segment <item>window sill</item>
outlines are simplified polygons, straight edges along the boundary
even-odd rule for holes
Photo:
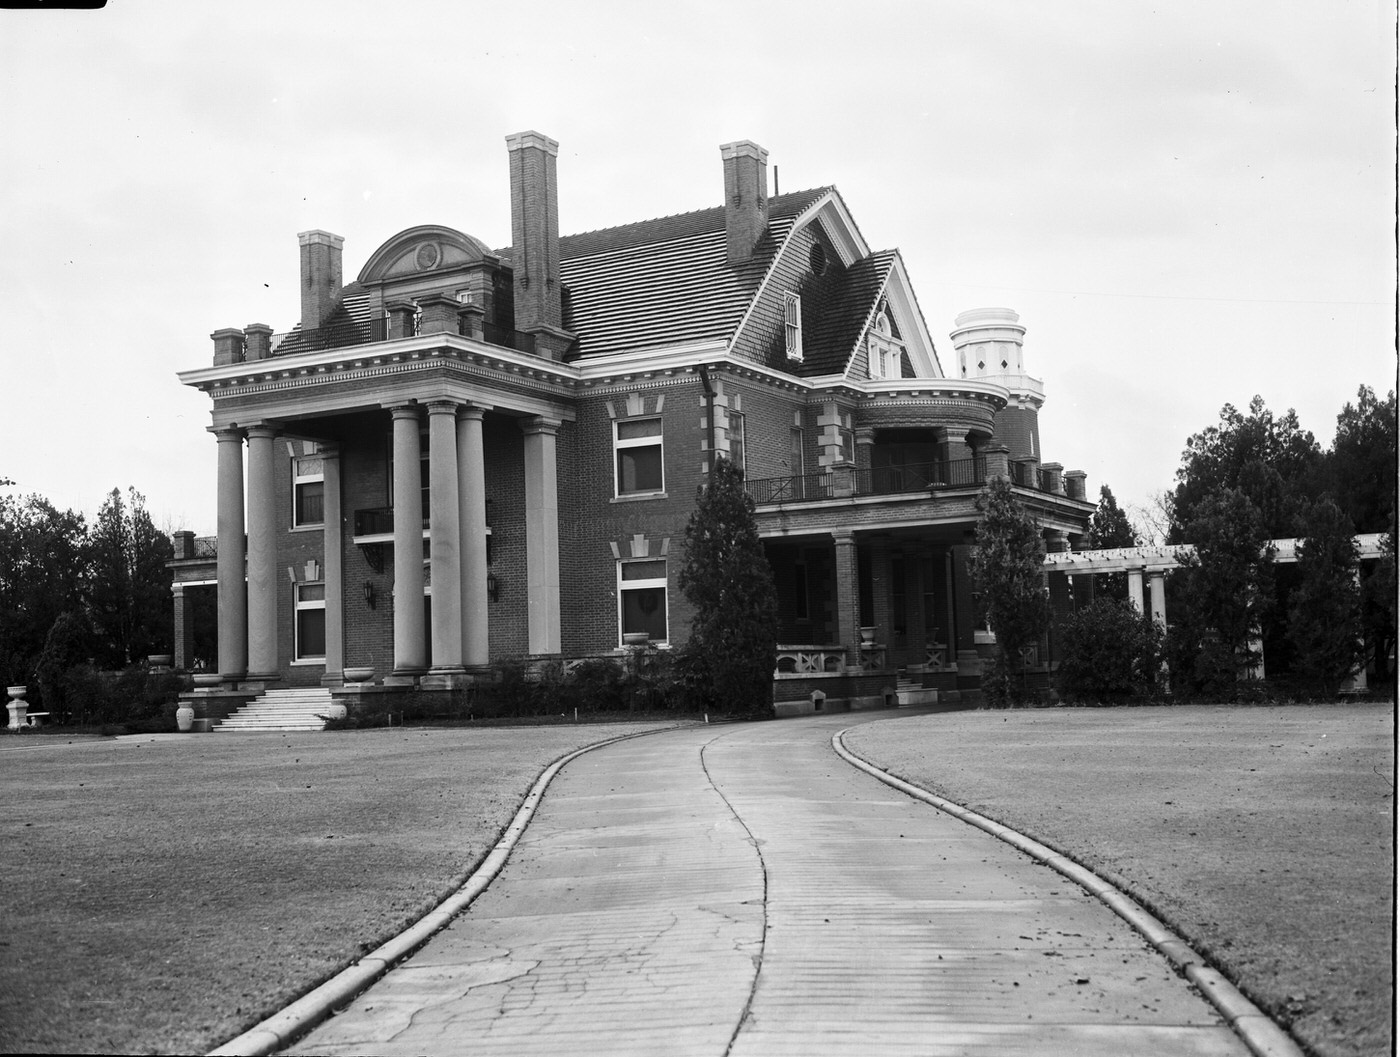
[[[616,496],[611,498],[608,502],[615,503],[624,503],[668,498],[668,493],[664,491],[653,492],[630,494]]]
[[[324,522],[317,523],[309,523],[297,525],[291,525],[290,532],[324,532]]]
[[[324,667],[326,663],[324,656],[323,657],[309,658],[293,660],[291,663],[292,666],[317,666]]]

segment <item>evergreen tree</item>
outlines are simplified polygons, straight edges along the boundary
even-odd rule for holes
[[[976,546],[972,556],[971,570],[980,611],[996,637],[1000,650],[988,691],[995,704],[1003,697],[1013,701],[1025,694],[1022,650],[1035,644],[1049,626],[1050,608],[1042,570],[1045,547],[1038,526],[1015,497],[1008,479],[996,477],[987,484],[976,502],[982,514],[976,530]]]
[[[1396,508],[1397,475],[1397,402],[1395,390],[1390,391],[1384,401],[1378,400],[1373,390],[1364,385],[1359,388],[1356,406],[1348,402],[1337,416],[1337,426],[1332,448],[1327,456],[1326,471],[1329,489],[1334,492],[1336,502],[1358,533],[1385,532],[1390,528]]]
[[[776,666],[777,606],[772,574],[756,526],[753,502],[744,489],[742,472],[725,458],[718,458],[686,526],[684,560],[677,583],[696,611],[681,661],[700,706],[710,710],[771,714],[773,674]]]
[[[1187,537],[1195,542],[1195,554],[1181,559],[1179,568],[1170,575],[1173,626],[1169,643],[1174,687],[1195,693],[1234,696],[1237,679],[1262,660],[1256,645],[1262,623],[1273,607],[1272,557],[1263,518],[1248,497],[1240,489],[1226,489],[1198,504],[1196,518],[1186,526]]]
[[[156,529],[145,508],[143,496],[130,488],[125,502],[119,489],[113,489],[100,509],[89,539],[89,560],[91,573],[90,606],[93,627],[98,639],[98,662],[109,668],[122,668],[151,653],[169,652],[173,634],[173,613],[169,598],[170,572],[165,566],[173,551],[168,537]]]
[[[1138,534],[1127,515],[1119,506],[1109,486],[1103,484],[1098,506],[1089,523],[1088,546],[1093,549],[1109,549],[1137,547],[1140,542]],[[1127,587],[1126,573],[1111,573],[1094,576],[1094,594],[1115,598],[1125,598]]]
[[[1361,589],[1356,577],[1359,558],[1350,520],[1327,496],[1312,505],[1298,532],[1303,539],[1298,552],[1299,583],[1290,597],[1288,631],[1296,651],[1294,671],[1326,697],[1335,695],[1344,679],[1362,663]]]
[[[1200,507],[1227,489],[1239,489],[1261,514],[1267,539],[1290,535],[1295,520],[1313,491],[1323,454],[1312,433],[1301,428],[1293,409],[1278,418],[1268,409],[1260,396],[1253,397],[1248,417],[1229,404],[1223,405],[1218,424],[1190,437],[1176,476],[1178,482],[1172,497],[1173,522],[1168,543],[1193,543],[1187,527],[1201,515]]]

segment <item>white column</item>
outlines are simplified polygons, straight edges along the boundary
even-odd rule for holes
[[[275,678],[278,672],[276,544],[275,462],[273,446],[277,431],[269,425],[257,425],[248,430],[248,676],[256,679]]]
[[[213,429],[218,444],[217,491],[218,666],[220,675],[227,681],[241,680],[247,671],[247,602],[245,567],[243,433],[236,429]]]
[[[1364,635],[1361,640],[1362,654],[1362,659],[1358,667],[1349,674],[1341,683],[1341,690],[1354,693],[1364,693],[1368,688],[1367,662],[1365,652],[1365,640]],[[1359,597],[1362,585],[1360,567],[1353,571],[1353,576]]]
[[[1144,613],[1143,580],[1144,569],[1140,568],[1132,568],[1127,571],[1128,579],[1128,599],[1140,616]]]
[[[343,605],[342,509],[339,450],[333,446],[321,445],[320,451],[323,467],[323,572],[325,591],[325,625],[326,647],[324,682],[329,685],[341,685],[343,681],[344,653]]]
[[[521,423],[525,435],[524,454],[525,486],[528,629],[528,651],[532,654],[553,654],[561,651],[561,633],[556,452],[557,420],[534,418]]]
[[[459,460],[456,430],[457,402],[442,400],[429,402],[430,552],[432,579],[432,635],[433,673],[458,673],[463,671],[461,544],[459,490]]]
[[[468,666],[484,666],[489,660],[489,618],[488,614],[485,485],[483,429],[483,408],[463,407],[457,421],[460,521],[461,535],[462,660]]]
[[[417,405],[399,405],[391,408],[393,419],[393,480],[394,572],[393,600],[394,650],[394,674],[411,677],[421,674],[426,668],[422,540],[421,451]]]
[[[1164,581],[1165,571],[1158,570],[1148,573],[1148,581],[1150,596],[1151,613],[1153,620],[1165,628],[1166,620]]]

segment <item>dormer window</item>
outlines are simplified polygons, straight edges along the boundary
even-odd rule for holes
[[[868,338],[868,346],[869,376],[873,379],[901,377],[901,365],[903,345],[893,334],[893,328],[883,304],[874,318]]]
[[[788,358],[801,363],[803,357],[801,319],[801,297],[795,293],[785,294],[784,312],[785,350]]]

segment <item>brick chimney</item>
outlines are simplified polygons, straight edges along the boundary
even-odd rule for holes
[[[506,137],[510,167],[515,330],[533,332],[543,328],[558,329],[562,327],[561,292],[559,278],[559,247],[556,166],[558,142],[535,131],[527,131]]]
[[[768,218],[767,179],[767,150],[748,140],[720,145],[724,168],[727,257],[730,264],[738,264],[749,259],[758,240],[766,230]]]
[[[342,253],[343,237],[321,230],[299,232],[301,284],[301,326],[303,330],[314,330],[323,327],[340,302],[342,283]]]

